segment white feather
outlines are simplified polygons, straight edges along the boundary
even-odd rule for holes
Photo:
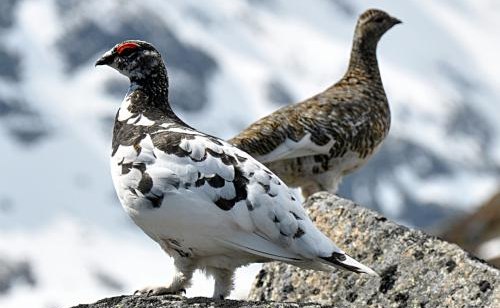
[[[261,162],[264,163],[280,160],[313,155],[328,154],[331,147],[335,144],[335,140],[331,139],[328,143],[322,146],[316,145],[311,139],[311,134],[307,132],[304,137],[297,142],[287,138],[283,143],[278,146],[272,151],[269,153],[264,155],[256,156],[256,159]]]
[[[149,135],[141,141],[141,153],[137,156],[135,148],[120,146],[112,161],[115,186],[121,201],[131,217],[146,233],[159,242],[169,239],[181,239],[184,247],[192,249],[197,258],[204,264],[210,265],[218,260],[215,256],[234,256],[228,266],[235,267],[251,262],[262,261],[268,259],[280,260],[309,268],[320,268],[322,261],[318,257],[328,257],[333,252],[341,251],[324,235],[315,227],[305,212],[298,198],[294,198],[290,189],[278,178],[257,161],[244,152],[222,141],[220,145],[200,133],[194,133],[190,129],[166,128],[171,135],[179,132],[196,136],[192,139],[184,139],[179,146],[192,154],[195,159],[165,153],[154,146]],[[163,200],[159,208],[148,207],[147,196],[132,193],[138,186],[141,176],[140,171],[135,169],[122,175],[118,162],[123,160],[146,164],[146,172],[152,179],[153,187],[150,191],[156,195],[162,195]],[[219,198],[230,199],[236,196],[235,185],[231,182],[236,179],[235,168],[239,168],[248,181],[246,185],[246,198],[238,202],[229,210],[220,209],[215,203]],[[201,185],[193,185],[198,178],[215,176],[220,175],[225,181],[222,187],[213,187],[206,181]],[[218,155],[225,155],[242,157],[233,164],[224,163]],[[206,159],[199,161],[206,154]],[[206,153],[209,148],[212,154]]]

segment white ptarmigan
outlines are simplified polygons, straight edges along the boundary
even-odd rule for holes
[[[265,167],[246,153],[220,139],[200,132],[190,127],[176,116],[169,105],[167,72],[159,52],[150,44],[144,41],[130,40],[116,45],[97,61],[95,65],[108,65],[130,79],[130,88],[116,116],[113,133],[111,160],[112,177],[117,194],[124,209],[138,226],[173,258],[176,271],[170,286],[146,288],[137,292],[148,295],[176,294],[188,287],[194,270],[200,269],[215,277],[214,298],[226,298],[233,288],[233,275],[236,268],[251,263],[278,260],[302,267],[320,270],[330,270],[333,266],[356,272],[377,275],[374,271],[349,257],[315,227],[290,189],[276,176]]]
[[[370,9],[361,14],[358,20],[354,36],[349,66],[343,78],[324,91],[300,103],[284,107],[252,124],[228,142],[251,154],[292,187],[301,187],[304,198],[317,191],[326,190],[334,194],[342,177],[361,167],[378,149],[388,133],[390,125],[390,110],[379,72],[376,54],[377,44],[384,33],[401,21],[380,10]]]

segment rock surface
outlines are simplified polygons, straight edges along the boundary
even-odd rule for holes
[[[4,256],[0,254],[0,297],[9,291],[18,284],[23,284],[29,286],[36,286],[36,279],[33,272],[31,264],[27,261],[23,260],[21,261],[13,260]]]
[[[107,298],[92,304],[85,304],[76,306],[72,308],[167,308],[182,308],[195,307],[199,308],[208,307],[227,307],[242,308],[246,307],[261,308],[268,307],[291,308],[297,308],[301,307],[308,308],[317,308],[324,307],[319,304],[305,303],[286,303],[264,302],[252,302],[229,300],[219,301],[215,301],[209,298],[198,297],[194,298],[184,298],[172,296],[154,296],[150,297],[136,296],[121,296],[117,297]]]
[[[249,300],[262,300],[308,302],[314,302],[342,307],[348,306],[361,307],[500,307],[500,271],[481,260],[474,257],[457,246],[421,232],[398,225],[375,213],[344,199],[324,193],[318,193],[309,198],[305,206],[316,225],[352,256],[377,271],[381,277],[369,277],[343,271],[325,273],[303,270],[281,263],[270,263],[265,265],[257,277],[250,295]]]

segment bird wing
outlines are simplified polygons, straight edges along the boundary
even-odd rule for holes
[[[262,155],[257,155],[255,158],[263,163],[267,163],[280,160],[289,159],[308,156],[319,155],[328,155],[330,149],[336,141],[332,139],[324,145],[319,145],[312,141],[311,138],[312,137],[311,133],[306,133],[301,139],[297,141],[289,138],[288,137],[280,144],[270,152]]]
[[[163,218],[177,225],[180,232],[187,235],[198,232],[195,236],[204,238],[200,244],[213,249],[212,241],[220,243],[227,248],[244,252],[269,259],[280,260],[309,268],[324,269],[323,264],[342,266],[344,253],[328,238],[317,229],[305,212],[299,200],[289,188],[275,175],[264,166],[248,154],[217,138],[205,135],[185,127],[162,129],[144,134],[139,144],[127,147],[137,151],[137,157],[131,161],[121,161],[122,173],[127,179],[121,180],[122,185],[129,185],[122,190],[132,191],[132,197],[138,204],[152,208],[161,208],[156,212],[152,211],[146,223],[137,218],[136,222],[153,238],[166,228]],[[161,207],[176,207],[175,218],[162,216]],[[361,271],[368,271],[360,264],[357,268]],[[117,154],[123,154],[119,148]]]
[[[184,195],[189,195],[191,205],[211,203],[210,212],[204,215],[218,215],[212,220],[215,228],[234,228],[223,233],[214,232],[218,241],[234,248],[271,259],[293,262],[313,259],[320,255],[325,255],[333,249],[333,243],[315,228],[302,207],[298,197],[274,174],[248,154],[225,142],[214,137],[208,136],[187,128],[167,129],[147,134],[139,144],[140,152],[136,159],[127,165],[136,170],[135,177],[130,182],[128,190],[134,190],[136,196],[153,207],[159,207],[163,199],[182,190]]]
[[[329,155],[332,148],[344,147],[347,139],[351,137],[351,130],[345,129],[348,119],[336,116],[344,107],[338,104],[322,103],[322,97],[318,95],[301,103],[284,107],[257,121],[229,141],[232,144],[250,154],[263,163],[292,158],[314,155]]]

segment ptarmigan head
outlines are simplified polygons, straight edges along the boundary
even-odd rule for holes
[[[164,65],[160,54],[154,46],[147,42],[136,40],[127,40],[116,45],[102,56],[94,65],[107,65],[115,69],[122,74],[132,79],[140,79],[147,78],[158,70],[164,69]]]
[[[374,44],[376,45],[382,35],[395,25],[403,22],[396,18],[391,16],[385,12],[381,10],[375,9],[369,9],[363,13],[359,16],[356,28],[355,35],[355,40],[360,39],[368,43]]]

